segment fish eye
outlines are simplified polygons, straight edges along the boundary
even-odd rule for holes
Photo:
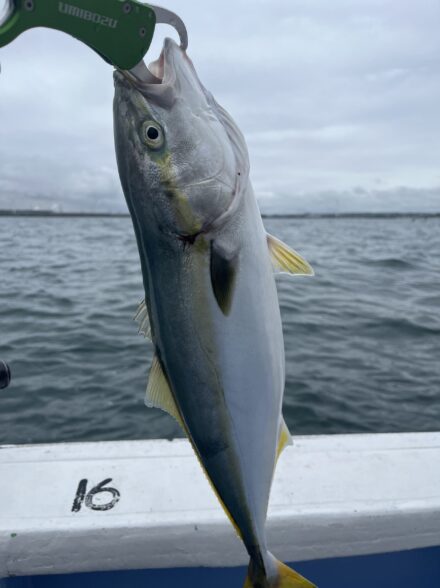
[[[147,121],[143,123],[142,132],[142,138],[145,144],[151,148],[156,149],[162,147],[164,140],[164,134],[162,128],[158,124],[153,121]]]

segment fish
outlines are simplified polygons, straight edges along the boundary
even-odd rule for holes
[[[164,41],[160,57],[148,67],[159,83],[141,81],[126,71],[114,71],[114,140],[119,174],[138,245],[145,296],[136,313],[141,332],[153,342],[154,354],[146,391],[146,406],[161,408],[173,416],[182,427],[212,487],[250,557],[244,588],[312,588],[313,584],[275,558],[268,549],[265,528],[270,491],[278,455],[292,440],[282,415],[285,369],[283,332],[275,278],[276,273],[313,275],[312,267],[300,255],[277,238],[266,233],[249,177],[250,165],[245,138],[232,118],[201,82],[186,51],[169,38]]]

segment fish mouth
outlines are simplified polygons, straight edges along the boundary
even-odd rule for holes
[[[167,107],[171,106],[175,99],[176,95],[176,86],[178,62],[190,68],[196,79],[198,79],[191,61],[187,55],[185,50],[180,46],[171,38],[165,38],[162,50],[158,59],[150,63],[148,67],[143,61],[130,70],[124,70],[117,68],[115,74],[120,74],[129,82],[132,87],[138,91],[145,97],[161,106]],[[118,81],[117,75],[115,75],[115,80]]]

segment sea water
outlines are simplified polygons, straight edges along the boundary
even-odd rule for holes
[[[286,219],[266,219],[266,229],[299,251],[315,268],[314,278],[281,276],[277,278],[284,329],[286,356],[286,384],[284,413],[292,434],[310,434],[440,430],[440,218],[384,218]],[[138,334],[132,318],[143,295],[139,260],[130,218],[0,218],[0,358],[10,363],[13,379],[9,388],[0,392],[0,444],[98,440],[140,439],[182,436],[175,420],[160,411],[143,406],[146,384],[153,345]]]

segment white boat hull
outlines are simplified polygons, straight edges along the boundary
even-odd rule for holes
[[[225,567],[248,564],[247,554],[214,496],[187,441],[158,440],[0,447],[0,577],[133,569],[212,566]],[[277,557],[285,561],[301,561],[398,551],[440,545],[440,433],[343,435],[294,438],[294,446],[286,449],[279,462],[272,490],[268,524],[268,544]],[[103,487],[113,489],[100,491],[99,484],[110,479]]]

